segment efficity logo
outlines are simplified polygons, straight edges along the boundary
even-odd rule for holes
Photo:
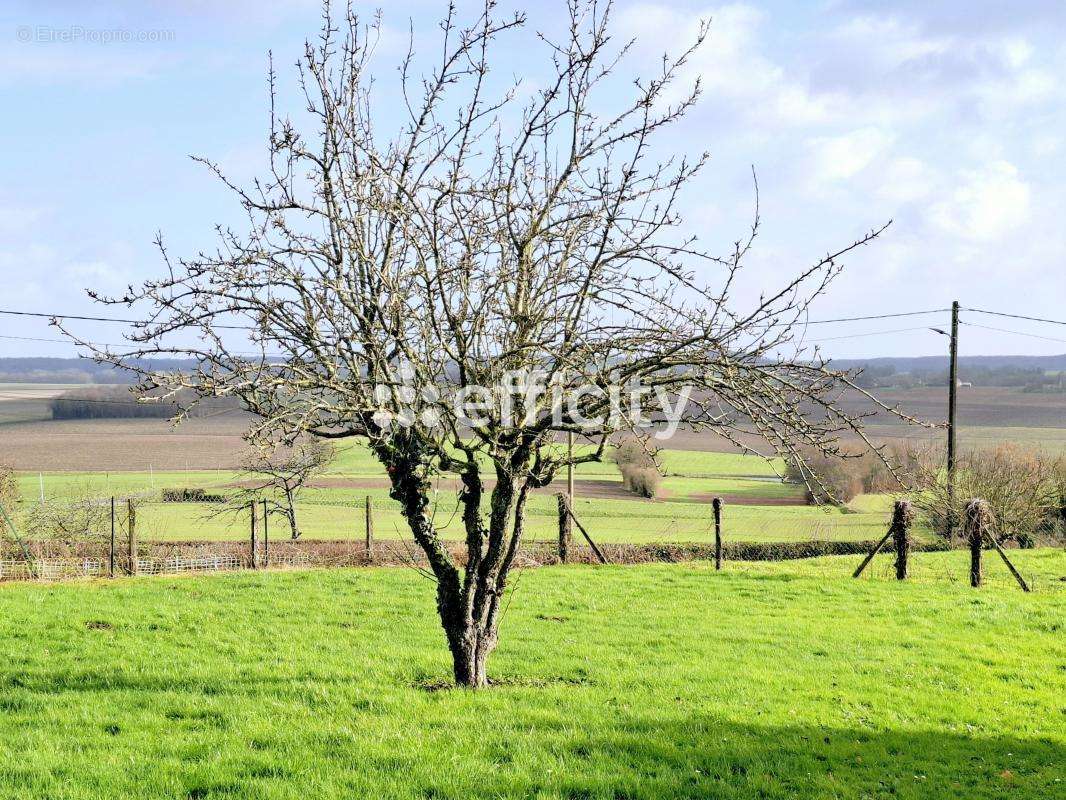
[[[464,427],[479,427],[494,421],[505,427],[528,426],[550,414],[553,426],[574,425],[588,431],[607,429],[638,428],[650,430],[655,439],[668,440],[676,433],[691,397],[691,387],[686,385],[676,389],[644,386],[638,379],[604,385],[589,384],[569,385],[561,376],[538,370],[505,371],[500,381],[491,386],[473,385],[454,387],[446,383],[415,385],[416,370],[409,364],[401,364],[394,369],[393,382],[375,384],[373,395],[376,408],[372,418],[380,428],[421,426],[435,430],[451,420]]]

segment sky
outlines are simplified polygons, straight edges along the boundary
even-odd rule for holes
[[[845,272],[815,307],[811,318],[827,319],[945,308],[956,298],[966,307],[1066,320],[1066,35],[1066,5],[1056,0],[1007,3],[992,0],[763,2],[740,3],[619,2],[614,11],[617,40],[637,40],[619,75],[646,74],[663,54],[687,45],[702,19],[711,19],[710,38],[685,69],[684,80],[702,79],[706,91],[698,107],[659,144],[667,152],[711,154],[710,164],[682,201],[687,225],[711,251],[726,253],[752,222],[752,168],[758,177],[762,228],[742,279],[742,300],[771,289],[808,264],[891,220],[881,240],[847,258]],[[101,313],[84,294],[87,286],[111,292],[160,274],[163,265],[151,241],[160,230],[174,256],[213,246],[215,224],[240,221],[234,198],[189,155],[206,155],[242,181],[263,168],[268,118],[267,51],[281,74],[281,107],[298,108],[290,68],[319,24],[319,2],[310,0],[197,0],[42,4],[7,0],[0,11],[0,177],[0,308],[64,314]],[[946,327],[947,313],[812,327],[806,335],[832,357],[943,354],[947,340],[926,326]],[[961,354],[1049,354],[1066,352],[1066,327],[962,312]],[[445,4],[421,0],[389,3],[374,64],[382,77],[379,122],[390,124],[390,81],[410,30],[427,51]],[[525,5],[526,29],[506,35],[498,55],[499,70],[534,88],[547,56],[534,33],[558,30],[566,7],[555,0]],[[0,315],[0,356],[73,355],[70,344],[29,340],[58,338],[46,321]],[[83,324],[77,329],[89,339],[118,341],[117,326]],[[606,110],[626,101],[624,80],[598,99]],[[377,5],[356,3],[357,10],[372,17]],[[459,3],[460,16],[473,14],[471,3]]]

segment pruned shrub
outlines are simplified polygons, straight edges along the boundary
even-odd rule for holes
[[[862,492],[863,486],[859,459],[845,456],[832,456],[816,450],[805,450],[800,452],[800,457],[790,460],[786,467],[785,480],[791,482],[805,485],[807,501],[811,504],[845,504]]]
[[[917,469],[918,450],[909,442],[897,439],[881,445],[881,455],[866,450],[858,460],[858,470],[863,494],[880,494],[896,492],[909,486],[912,482]]]
[[[1032,547],[1042,538],[1062,537],[1063,531],[1063,512],[1066,496],[1066,466],[1061,458],[1052,458],[1033,449],[1013,444],[1004,444],[991,449],[967,451],[958,457],[954,495],[949,499],[946,470],[940,452],[925,452],[921,458],[914,503],[930,527],[942,535],[949,529],[949,513],[954,521],[956,533],[960,532],[966,501],[978,497],[987,503],[996,521],[994,535],[1001,541],[1013,541],[1023,547]]]
[[[846,504],[860,494],[879,494],[896,492],[911,485],[916,471],[916,451],[905,440],[895,440],[877,446],[878,451],[842,448],[839,455],[830,455],[812,448],[800,450],[800,459],[794,459],[786,466],[785,481],[802,484],[807,487],[807,499],[810,504],[824,504],[839,505]]]
[[[613,457],[622,477],[623,486],[629,491],[646,498],[651,499],[655,497],[661,484],[662,476],[655,461],[655,452],[648,449],[643,443],[636,439],[626,439],[615,447]]]
[[[622,469],[623,483],[629,491],[652,500],[657,494],[662,478],[658,470],[654,467],[637,467],[628,465]]]

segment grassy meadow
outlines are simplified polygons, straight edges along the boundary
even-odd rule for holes
[[[706,563],[549,567],[518,572],[512,580],[488,691],[455,690],[429,580],[405,568],[245,572],[181,578],[150,577],[0,585],[0,798],[83,800],[124,797],[185,800],[232,797],[272,800],[337,797],[598,799],[689,797],[744,798],[1051,798],[1066,787],[1066,552],[1043,549],[1010,551],[1035,592],[1023,594],[993,553],[988,553],[986,588],[969,589],[966,552],[917,553],[907,583],[892,579],[892,555],[878,556],[860,581],[850,579],[856,557],[727,564],[721,573]],[[52,422],[35,419],[26,397],[0,421],[0,450],[17,463],[24,508],[43,493],[47,501],[135,496],[142,540],[246,539],[247,515],[214,517],[215,504],[160,502],[165,487],[233,491],[240,430],[231,419],[199,421],[180,434],[156,421]],[[582,465],[576,474],[576,514],[600,543],[713,540],[710,498],[725,496],[724,534],[728,541],[873,540],[886,531],[891,496],[858,496],[843,510],[806,507],[801,488],[780,482],[781,465],[750,456],[701,450],[690,435],[689,448],[664,451],[662,491],[654,501],[626,493],[613,463]],[[364,448],[348,443],[300,501],[301,526],[306,538],[362,539],[364,498],[372,497],[378,538],[408,538],[379,466]],[[559,482],[529,499],[528,539],[554,540]],[[460,538],[454,480],[440,479],[435,516],[444,536]],[[1056,429],[1025,428],[1028,436],[1057,446]],[[287,535],[280,519],[273,520],[271,537]]]
[[[575,512],[598,542],[706,541],[714,538],[709,499],[716,496],[726,497],[726,536],[745,541],[783,541],[800,539],[859,540],[875,538],[883,532],[891,501],[887,496],[860,497],[852,507],[842,509],[809,507],[803,503],[803,488],[780,481],[781,464],[748,454],[669,450],[660,454],[665,475],[658,498],[647,501],[623,490],[617,468],[611,461],[582,465],[577,470]],[[239,477],[233,470],[20,473],[22,498],[33,502],[43,493],[47,501],[63,502],[73,497],[138,497],[138,528],[142,538],[165,541],[245,539],[248,531],[247,515],[218,515],[218,504],[160,502],[163,488],[198,487],[225,494]],[[389,497],[381,467],[363,446],[346,442],[326,474],[303,492],[299,507],[301,531],[306,538],[328,539],[363,538],[364,532],[363,504],[368,496],[374,501],[376,535],[383,538],[406,538],[408,534],[398,504]],[[533,540],[557,537],[557,507],[554,493],[566,488],[561,480],[548,490],[534,494],[529,503],[529,535]],[[464,536],[457,508],[455,481],[442,478],[437,493],[436,518],[444,537],[458,539]],[[273,520],[275,535],[288,535],[280,518]]]
[[[157,540],[244,539],[249,527],[243,516],[214,517],[215,505],[159,503],[163,488],[190,487],[225,493],[239,477],[235,471],[243,447],[240,436],[248,420],[239,414],[191,420],[176,428],[161,420],[48,421],[47,401],[67,386],[0,384],[0,458],[19,467],[23,501],[37,500],[43,482],[45,499],[59,501],[74,496],[138,496],[140,536]],[[842,510],[805,507],[800,487],[781,482],[777,475],[783,464],[733,452],[714,452],[722,446],[712,435],[682,431],[660,455],[665,476],[656,500],[644,500],[622,490],[617,468],[610,462],[582,465],[577,471],[576,512],[596,539],[603,542],[707,541],[713,534],[709,502],[716,495],[726,499],[725,536],[744,541],[781,541],[799,539],[860,540],[876,538],[884,531],[892,498],[882,495],[857,497]],[[361,506],[368,495],[374,500],[376,535],[387,539],[408,536],[398,506],[388,497],[384,473],[365,446],[343,442],[329,471],[304,493],[299,510],[304,536],[320,539],[362,538],[364,529]],[[960,448],[989,447],[1007,440],[1059,453],[1066,447],[1066,428],[1062,396],[991,387],[968,390],[960,397]],[[909,390],[885,390],[887,399],[929,420],[943,416],[943,387],[926,387]],[[556,507],[553,493],[564,488],[561,480],[530,499],[529,535],[537,540],[556,536]],[[441,479],[437,492],[436,519],[445,537],[460,538],[455,480]],[[870,420],[870,436],[881,441],[899,437],[942,438],[944,432],[889,424],[877,415]],[[285,535],[280,518],[274,521],[273,531]]]
[[[768,798],[1049,798],[1061,795],[1066,776],[1066,640],[1063,636],[1066,554],[1048,550],[1016,553],[1037,591],[1024,596],[997,562],[988,564],[990,585],[976,592],[966,585],[964,553],[919,554],[911,582],[889,580],[889,557],[880,558],[861,582],[848,578],[855,558],[825,558],[802,562],[731,564],[720,574],[703,564],[539,569],[521,573],[504,619],[500,646],[489,665],[495,686],[479,693],[447,688],[450,672],[429,583],[408,569],[307,571],[0,586],[0,796],[15,798],[305,798],[309,797]]]

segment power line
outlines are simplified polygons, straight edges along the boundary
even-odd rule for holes
[[[63,344],[75,346],[83,345],[95,347],[129,347],[138,343],[129,341],[122,343],[110,343],[94,341],[77,342],[70,339],[64,339],[7,335],[0,335],[0,339],[4,340],[25,341]],[[281,354],[264,354],[260,352],[242,351],[228,351],[231,355],[253,357],[284,358]],[[189,348],[183,348],[176,345],[173,350],[165,350],[169,353],[185,353],[188,358],[193,358],[198,351],[194,351]],[[145,360],[153,360],[153,356],[158,360],[181,360],[172,358],[163,358],[162,353],[157,356],[153,354],[144,356]],[[138,351],[116,355],[123,356],[136,355]],[[77,356],[83,358],[87,356]]]
[[[7,315],[51,319],[121,323],[125,324],[144,325],[146,321],[124,318],[104,317],[55,313],[33,312],[21,311],[6,309],[0,309],[0,314]],[[213,328],[233,330],[255,330],[255,327],[245,326],[212,324]]]
[[[919,331],[930,331],[935,330],[925,326],[914,327],[868,332],[814,339],[804,339],[807,341],[816,343],[841,340],[861,338],[873,336]]]
[[[144,324],[144,320],[124,318],[66,314],[62,313],[31,312],[6,309],[0,309],[0,314],[51,319],[59,319],[130,324]],[[813,325],[857,321],[875,320],[933,314],[948,312],[948,308],[926,310],[841,318],[818,320],[808,320],[801,324]],[[257,330],[250,326],[225,325],[214,324],[213,327],[221,329],[244,330]]]
[[[1016,314],[971,308],[965,308],[964,310],[976,313],[1032,321],[1066,326],[1066,321],[1022,315]]]
[[[820,320],[813,320],[802,323],[808,325],[825,324],[845,322],[873,320],[916,316],[933,314],[946,313],[950,311],[950,308],[933,309],[921,311],[903,312],[884,314]]]
[[[975,323],[963,322],[961,324],[971,327],[980,328],[986,330],[1010,334],[1060,343],[1066,343],[1066,339],[1057,338],[1024,332],[983,325]]]
[[[10,335],[0,335],[0,339],[8,340],[38,342],[66,344],[71,345],[77,344],[72,339],[64,339],[33,337],[18,336]],[[121,347],[130,346],[130,342],[123,343],[85,342],[85,344],[93,346],[112,347]]]

